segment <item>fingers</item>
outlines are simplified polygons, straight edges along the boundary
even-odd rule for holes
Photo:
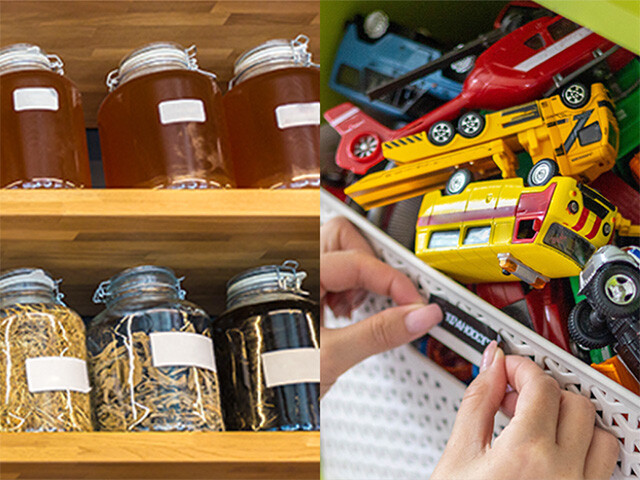
[[[344,316],[348,317],[354,309],[360,306],[366,298],[369,293],[363,289],[353,289],[343,292],[328,292],[324,298],[325,302],[331,309],[336,317]]]
[[[590,442],[594,432],[596,411],[594,405],[584,396],[574,393],[562,390],[561,395],[559,415],[556,439],[556,443],[566,451],[571,452],[573,458],[585,459],[589,448]]]
[[[604,480],[610,478],[615,468],[619,453],[619,444],[617,439],[611,434],[596,426],[587,454],[584,471],[584,478],[588,480],[600,479]]]
[[[423,335],[432,327],[441,321],[442,313],[438,305],[414,304],[390,308],[359,322],[344,328],[336,329],[323,329],[321,333],[321,350],[322,378],[321,383],[330,385],[344,372],[369,356],[383,352],[407,343]]]
[[[509,434],[518,436],[522,439],[530,439],[534,437],[546,438],[549,442],[555,445],[561,393],[558,383],[531,360],[527,358],[509,355],[505,359],[505,369],[508,382],[518,394],[513,417],[510,423]]]
[[[358,250],[374,256],[372,248],[353,224],[343,217],[338,217],[327,222],[322,226],[320,231],[321,247],[321,253],[323,254],[334,251],[347,250]]]
[[[373,256],[358,250],[331,252],[321,256],[321,300],[329,292],[342,292],[350,290],[363,288],[372,292],[391,297],[397,305],[404,305],[423,302],[417,289],[408,277]]]
[[[446,447],[468,453],[473,456],[479,454],[490,444],[493,432],[495,415],[499,409],[504,396],[507,383],[504,361],[504,353],[497,346],[496,342],[492,341],[487,347],[483,356],[482,371],[466,390],[457,415],[452,434]]]

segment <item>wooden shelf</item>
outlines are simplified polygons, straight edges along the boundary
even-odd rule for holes
[[[225,283],[234,275],[248,268],[295,259],[309,275],[304,287],[311,292],[319,292],[319,190],[275,191],[246,189],[199,191],[89,189],[61,191],[26,191],[10,190],[0,191],[0,262],[3,270],[22,267],[41,267],[55,277],[63,279],[61,286],[66,302],[83,316],[93,316],[103,308],[91,302],[92,293],[99,283],[123,269],[142,264],[156,264],[170,267],[180,276],[186,276],[183,286],[187,292],[187,298],[203,307],[211,314],[220,314],[224,309]]]
[[[163,478],[274,479],[278,478],[307,479],[319,479],[320,439],[319,432],[276,432],[174,433],[8,433],[0,434],[0,479],[63,478]]]

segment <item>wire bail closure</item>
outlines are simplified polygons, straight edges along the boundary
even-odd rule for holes
[[[302,282],[307,276],[306,272],[296,272],[300,264],[294,260],[285,260],[281,266],[276,267],[276,274],[278,286],[281,289],[287,291],[294,291],[308,295],[309,293],[301,289]],[[290,275],[286,275],[287,272]]]

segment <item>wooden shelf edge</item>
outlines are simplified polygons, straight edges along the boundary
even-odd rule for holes
[[[1,217],[54,216],[71,217],[100,216],[137,217],[142,215],[164,217],[239,217],[243,216],[280,217],[319,217],[320,199],[319,189],[291,190],[270,190],[248,189],[188,191],[178,190],[107,189],[88,189],[80,190],[0,190],[0,213]]]
[[[149,432],[118,433],[94,432],[87,433],[0,433],[0,470],[2,478],[99,478],[107,475],[112,478],[319,478],[320,432],[201,432],[195,433]]]

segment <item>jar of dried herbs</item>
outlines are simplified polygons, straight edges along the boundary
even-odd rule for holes
[[[88,376],[86,360],[85,328],[81,318],[72,310],[63,304],[55,281],[41,269],[18,269],[0,274],[0,432],[92,431]]]
[[[171,431],[224,430],[212,340],[202,334],[210,321],[206,312],[196,305],[184,300],[185,293],[180,287],[180,281],[170,269],[156,266],[140,266],[123,271],[100,285],[94,295],[94,303],[106,303],[106,309],[91,321],[87,337],[90,369],[93,388],[92,395],[97,427],[105,431]]]
[[[249,270],[231,279],[227,285],[227,311],[212,323],[212,329],[221,384],[222,400],[225,424],[229,430],[319,430],[319,307],[300,286],[307,273],[297,270],[298,262],[288,261],[281,266],[271,265]]]

